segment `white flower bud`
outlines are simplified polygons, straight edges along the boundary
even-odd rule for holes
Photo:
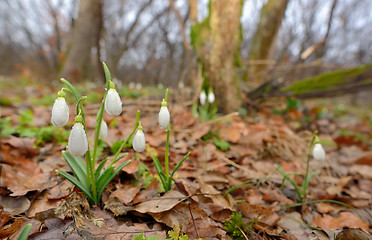
[[[133,89],[137,86],[136,85],[134,82],[130,82],[128,86],[130,90],[131,89]]]
[[[110,88],[108,91],[106,98],[105,105],[105,110],[109,115],[113,115],[118,116],[122,111],[122,103],[119,95],[115,89],[114,88]]]
[[[312,154],[313,154],[314,159],[318,161],[324,161],[325,159],[325,152],[321,144],[319,143],[315,143]]]
[[[141,83],[137,83],[135,86],[136,91],[137,90],[141,90],[142,88],[142,84]]]
[[[207,96],[204,90],[202,91],[201,92],[199,96],[199,100],[201,104],[201,105],[205,105],[207,97]]]
[[[100,126],[99,138],[102,138],[100,139],[104,138],[108,136],[108,127],[105,121],[103,119]]]
[[[208,101],[211,105],[215,100],[215,96],[213,92],[211,90],[208,94]]]
[[[55,101],[52,110],[52,114],[51,121],[54,126],[59,127],[65,126],[69,119],[69,109],[64,97],[58,97]]]
[[[145,149],[146,145],[145,140],[145,136],[142,130],[142,127],[139,127],[133,139],[133,144],[132,144],[135,151],[140,152],[141,152]]]
[[[81,156],[85,154],[88,150],[88,145],[86,133],[85,131],[82,123],[75,123],[72,128],[69,138],[68,143],[68,151],[74,156]]]
[[[167,128],[168,124],[169,126],[170,118],[170,114],[168,110],[167,106],[162,106],[160,110],[158,120],[159,120],[159,124],[161,128]]]

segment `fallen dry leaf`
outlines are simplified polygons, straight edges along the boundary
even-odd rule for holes
[[[17,215],[25,212],[29,209],[31,204],[30,200],[26,197],[23,196],[19,197],[13,197],[0,195],[0,205],[3,209],[4,211],[13,215]]]
[[[190,221],[187,227],[186,233],[190,240],[191,239],[228,239],[224,230],[214,222],[213,222],[207,218],[195,218],[194,221]]]
[[[122,186],[117,186],[117,190],[111,193],[111,196],[115,197],[120,200],[123,204],[127,205],[132,201],[139,191],[140,191],[141,188],[142,187],[137,184],[136,186],[126,185]]]
[[[203,176],[198,176],[197,179],[198,184],[199,182],[201,194],[202,193],[205,194],[205,197],[210,198],[213,202],[214,203],[219,205],[227,209],[231,209],[230,203],[228,201],[222,194],[221,192],[215,189],[212,185],[208,184],[205,183]]]
[[[27,213],[28,218],[29,217],[33,217],[38,213],[46,211],[52,209],[56,208],[61,202],[61,200],[50,200],[45,198],[43,199],[38,199],[33,201],[29,210]]]
[[[206,213],[204,212],[199,208],[193,205],[190,205],[186,203],[180,203],[169,211],[165,211],[157,213],[150,213],[151,216],[158,222],[160,222],[165,224],[170,227],[179,226],[180,226],[182,231],[186,233],[188,223],[192,220],[192,216],[191,218],[190,211],[191,211],[194,219],[196,218],[203,217],[207,217]]]
[[[280,216],[270,208],[256,205],[241,203],[243,204],[238,204],[238,207],[241,212],[247,217],[251,218],[252,219],[259,219],[259,221],[264,223],[270,226],[274,226],[280,219]]]
[[[326,229],[336,230],[337,229],[341,229],[345,227],[354,228],[360,228],[364,230],[368,230],[369,229],[369,225],[359,217],[356,215],[350,212],[341,212],[339,216],[337,217],[333,217],[327,214],[328,215],[319,216],[315,216],[313,219],[312,225],[320,227]]]
[[[354,165],[350,167],[350,172],[353,174],[360,174],[363,178],[367,179],[372,180],[372,166],[368,165],[361,166],[359,165]]]
[[[357,164],[368,165],[372,165],[372,152],[368,152],[364,154],[356,159],[355,160],[354,162]]]
[[[300,223],[302,222],[302,221],[300,213],[296,212],[293,212],[289,213],[284,213],[286,214],[279,216],[281,217],[277,225],[286,230],[287,233],[292,235],[290,239],[292,240],[296,239],[300,240],[301,239],[308,239],[308,235],[310,231],[307,227]],[[288,239],[287,236],[286,239]]]
[[[188,197],[185,197],[182,193],[173,190],[166,193],[162,196],[157,198],[153,198],[142,202],[137,205],[134,210],[141,213],[158,213],[170,210],[171,209],[179,203],[186,199]]]
[[[221,124],[218,126],[220,135],[223,139],[232,143],[237,143],[242,135],[246,135],[247,132],[245,124],[236,120],[236,121],[229,122],[225,122],[222,124]]]
[[[263,188],[261,190],[264,195],[262,196],[262,200],[266,201],[270,203],[275,202],[279,202],[280,205],[290,205],[294,204],[294,201],[286,197],[282,192],[277,189],[267,189]]]
[[[24,165],[29,167],[25,168],[21,167],[17,166],[18,167],[12,167],[8,165],[4,164],[1,174],[2,186],[6,187],[13,192],[10,196],[24,196],[27,192],[32,191],[41,191],[50,187],[57,183],[49,180],[49,173],[43,173],[39,168],[36,163],[25,159],[24,161]]]

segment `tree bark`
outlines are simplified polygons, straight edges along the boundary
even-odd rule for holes
[[[210,21],[211,37],[210,41],[211,47],[210,51],[208,75],[210,83],[213,88],[219,108],[221,112],[227,113],[239,110],[242,104],[238,75],[236,67],[237,65],[237,60],[240,59],[239,47],[241,42],[241,35],[240,20],[242,5],[242,0],[211,0],[211,6]]]
[[[77,82],[89,78],[89,74],[91,72],[91,66],[97,61],[91,60],[91,49],[96,46],[98,34],[102,26],[99,19],[102,15],[102,0],[80,0],[79,11],[79,16],[75,23],[74,29],[73,29],[71,42],[68,51],[66,61],[61,72],[61,76],[72,82]]]
[[[274,52],[277,35],[287,6],[288,0],[269,0],[266,5],[262,8],[261,12],[260,19],[253,41],[250,52],[249,60],[255,60],[272,59],[273,52]],[[266,69],[266,65],[262,64],[250,66],[249,65],[247,79],[250,86],[254,88],[257,87],[265,82],[264,73]]]

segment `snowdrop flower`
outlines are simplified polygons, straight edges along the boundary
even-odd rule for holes
[[[68,143],[68,151],[74,156],[81,156],[85,154],[88,150],[88,143],[86,133],[84,127],[82,123],[82,118],[79,114],[75,119],[75,123],[72,128],[69,138]]]
[[[207,97],[207,96],[204,90],[202,90],[199,96],[199,98],[201,105],[205,105]]]
[[[170,118],[170,114],[167,107],[167,102],[163,99],[161,106],[161,108],[159,114],[158,121],[159,119],[159,124],[161,128],[167,128],[168,124],[169,126]]]
[[[69,108],[65,100],[65,94],[62,90],[58,92],[58,97],[55,101],[53,105],[52,112],[51,121],[54,126],[59,127],[65,126],[69,119]]]
[[[110,89],[109,89],[106,97],[105,106],[105,111],[110,115],[112,115],[119,116],[122,111],[122,103],[120,97],[115,88],[114,84],[111,81],[110,84]]]
[[[145,140],[145,136],[142,130],[142,127],[140,122],[136,133],[133,139],[133,144],[132,144],[135,151],[140,152],[141,152],[145,149],[146,145]]]
[[[100,126],[99,138],[104,138],[108,136],[108,127],[105,121],[103,119]]]
[[[210,90],[208,94],[208,101],[211,105],[215,100],[215,96],[212,90]]]
[[[131,89],[134,89],[136,85],[134,82],[130,82],[128,86],[130,90]]]
[[[313,151],[312,153],[315,160],[320,161],[324,161],[325,159],[325,152],[321,144],[319,143],[321,142],[316,142],[314,146]]]
[[[137,83],[135,86],[136,90],[141,90],[142,88],[142,84],[141,83]]]
[[[163,87],[164,87],[162,83],[158,83],[158,87],[157,85],[158,89],[163,89]]]
[[[178,88],[183,89],[184,88],[184,84],[183,81],[180,81],[178,85]]]

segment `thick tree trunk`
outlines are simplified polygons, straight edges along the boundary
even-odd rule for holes
[[[287,6],[288,0],[269,0],[266,5],[262,8],[261,12],[260,19],[253,41],[250,52],[249,60],[256,60],[271,59],[274,51],[277,35]],[[265,82],[264,73],[266,69],[266,65],[262,64],[256,64],[258,65],[253,65],[248,68],[248,84],[253,88],[257,87]]]
[[[237,62],[240,58],[239,48],[241,41],[241,35],[240,20],[242,5],[242,0],[212,0],[211,5],[210,21],[211,37],[210,42],[211,46],[209,60],[208,75],[210,83],[213,88],[220,111],[226,113],[239,110],[242,104],[237,67]]]
[[[102,5],[102,0],[80,0],[79,11],[79,15],[74,27],[66,61],[61,72],[61,76],[72,82],[76,82],[88,78],[91,71],[91,66],[97,61],[91,60],[91,51],[92,47],[96,46],[97,38],[99,35],[101,25],[99,17],[101,17]]]

